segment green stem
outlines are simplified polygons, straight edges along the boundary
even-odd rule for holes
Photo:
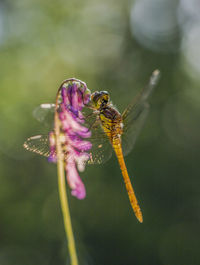
[[[71,265],[78,265],[78,261],[76,251],[75,244],[72,227],[70,213],[67,196],[66,191],[65,173],[64,168],[64,162],[62,156],[62,151],[61,144],[59,140],[60,130],[59,125],[59,121],[57,112],[56,110],[55,117],[55,129],[56,139],[57,159],[57,164],[58,182],[58,186],[61,205],[62,212],[63,216],[64,226],[68,243],[69,253],[71,261]]]

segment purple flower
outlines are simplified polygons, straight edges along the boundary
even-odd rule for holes
[[[84,171],[86,162],[89,160],[89,154],[86,152],[91,149],[92,145],[88,140],[84,140],[84,138],[88,138],[92,135],[89,129],[83,126],[84,122],[85,122],[84,117],[81,111],[85,104],[89,103],[90,97],[90,91],[87,87],[86,84],[81,81],[74,79],[64,81],[60,89],[59,100],[59,106],[58,110],[60,125],[60,132],[61,132],[59,140],[60,140],[62,147],[63,158],[65,162],[65,168],[67,175],[67,181],[69,185],[72,190],[71,194],[79,199],[85,198],[86,194],[85,188],[83,183],[79,175],[78,171]],[[50,148],[50,154],[48,160],[50,162],[57,162],[56,151],[56,141],[54,132],[50,132],[49,136]]]

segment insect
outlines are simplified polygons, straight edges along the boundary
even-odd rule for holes
[[[121,114],[113,104],[107,91],[97,91],[92,93],[90,102],[86,108],[86,125],[92,132],[92,137],[88,139],[92,144],[92,148],[90,151],[90,158],[87,164],[100,164],[108,160],[111,156],[113,149],[117,157],[124,181],[130,202],[136,217],[142,224],[143,220],[142,213],[129,177],[124,158],[133,148],[138,135],[146,119],[149,109],[149,105],[147,101],[154,87],[158,81],[160,73],[158,70],[155,70],[150,78],[150,80],[146,87],[141,91]],[[39,135],[28,138],[24,144],[24,147],[28,150],[47,157],[49,156],[49,139],[48,135]],[[55,104],[43,104],[35,110],[34,116],[41,121],[47,121],[49,113],[54,113],[55,109]]]

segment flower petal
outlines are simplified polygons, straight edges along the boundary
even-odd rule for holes
[[[65,161],[65,168],[67,175],[67,180],[69,185],[72,190],[71,194],[79,199],[85,198],[86,194],[85,187],[78,173],[78,170],[82,172],[85,168],[86,163],[89,159],[89,155],[87,151],[91,150],[92,144],[88,141],[82,139],[91,137],[91,133],[89,129],[84,126],[84,117],[81,111],[85,104],[89,102],[91,93],[86,84],[81,81],[74,79],[69,79],[63,83],[60,94],[60,101],[58,110],[58,114],[60,122],[60,139],[62,143],[63,157]],[[56,161],[55,149],[55,140],[53,143],[55,136],[53,133],[50,140],[50,152],[49,161]]]
[[[74,162],[72,158],[70,162],[70,159],[66,165],[67,176],[67,180],[69,185],[72,190],[71,194],[79,199],[84,199],[86,195],[86,192],[85,187],[78,174],[75,163]]]

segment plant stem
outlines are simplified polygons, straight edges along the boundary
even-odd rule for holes
[[[60,200],[63,217],[65,231],[68,242],[69,253],[71,261],[71,265],[78,265],[78,261],[76,251],[75,244],[72,227],[70,213],[67,196],[66,191],[65,173],[64,168],[64,163],[62,155],[62,151],[61,144],[59,138],[60,133],[59,120],[57,111],[55,111],[55,128],[56,140],[57,160],[57,165],[58,181],[58,185]]]

